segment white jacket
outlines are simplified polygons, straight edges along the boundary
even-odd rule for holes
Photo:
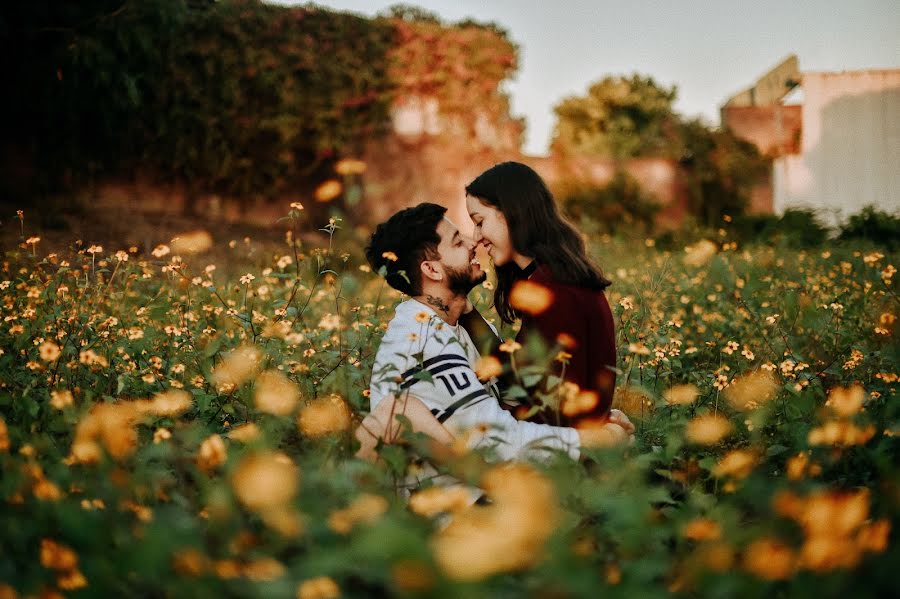
[[[438,316],[431,307],[414,299],[410,299],[399,304],[378,349],[374,363],[370,391],[370,402],[372,410],[385,398],[391,395],[399,397],[408,392],[422,401],[440,421],[455,435],[470,433],[469,447],[492,447],[500,459],[507,460],[546,456],[546,449],[563,450],[576,460],[579,455],[579,437],[576,429],[544,425],[518,420],[499,406],[499,392],[493,379],[485,386],[477,378],[473,368],[480,356],[468,333],[461,325],[451,326]],[[478,427],[489,429],[487,433],[477,434]]]

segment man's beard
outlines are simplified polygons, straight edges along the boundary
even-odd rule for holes
[[[479,275],[473,276],[471,268],[458,269],[446,267],[449,289],[454,295],[461,296],[467,296],[470,291],[477,285],[485,281],[487,277],[487,273],[483,272]]]

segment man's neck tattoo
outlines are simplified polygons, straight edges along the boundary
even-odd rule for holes
[[[426,300],[428,304],[438,309],[443,311],[445,314],[449,314],[449,306],[442,298],[430,295],[426,295]]]

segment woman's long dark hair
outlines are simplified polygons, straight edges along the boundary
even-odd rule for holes
[[[560,214],[553,196],[540,176],[528,166],[517,162],[503,162],[492,167],[480,175],[465,188],[466,193],[500,210],[506,219],[513,246],[518,253],[535,258],[539,264],[546,266],[557,280],[562,283],[602,290],[611,284],[587,256],[583,239],[577,230]],[[523,271],[513,261],[497,268],[498,283],[494,295],[494,304],[502,320],[508,324],[519,316],[509,303],[510,292],[515,282],[524,277]]]

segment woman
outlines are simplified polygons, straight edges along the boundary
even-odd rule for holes
[[[493,262],[498,276],[493,303],[502,320],[510,324],[519,316],[523,322],[516,339],[523,340],[530,334],[538,334],[548,347],[561,347],[570,357],[559,373],[567,382],[574,383],[580,391],[576,396],[570,392],[558,410],[543,409],[530,417],[535,420],[563,426],[588,427],[607,422],[615,387],[616,348],[613,316],[603,290],[611,284],[586,255],[585,245],[579,232],[562,217],[550,192],[541,177],[527,165],[505,161],[485,171],[466,187],[468,212],[475,225],[474,240],[485,247]],[[511,300],[515,286],[524,279],[550,290],[553,300],[546,309],[533,315],[517,308]]]

